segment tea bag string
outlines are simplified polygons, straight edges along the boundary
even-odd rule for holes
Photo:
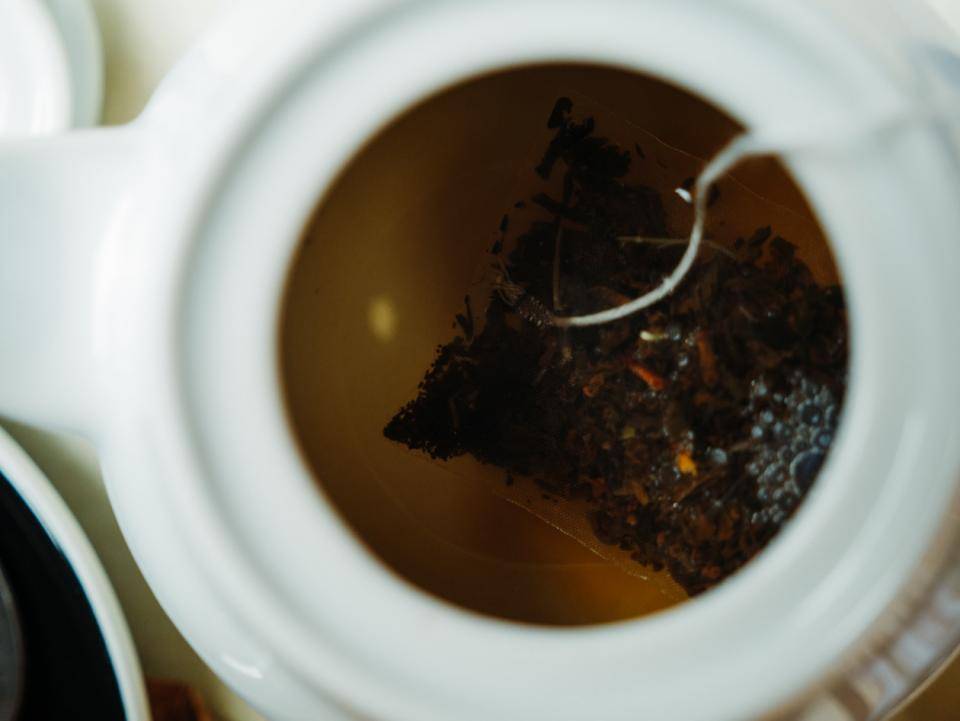
[[[866,135],[875,136],[897,131],[911,125],[926,122],[956,122],[959,110],[932,107],[918,110],[914,109],[893,113],[878,120],[873,119],[865,123],[850,122],[841,126],[825,123],[796,127],[749,131],[736,137],[709,161],[697,178],[692,189],[694,220],[685,251],[675,268],[656,288],[624,304],[594,313],[574,316],[551,315],[551,323],[559,328],[586,327],[613,322],[626,318],[659,302],[673,293],[689,273],[703,244],[709,204],[710,188],[739,163],[750,157],[841,147],[854,143]],[[554,309],[559,308],[560,285],[560,243],[562,236],[562,223],[556,236],[553,285]]]
[[[744,158],[755,147],[755,137],[748,133],[736,138],[708,163],[696,180],[693,188],[694,222],[687,247],[677,266],[656,288],[629,302],[600,312],[578,316],[553,316],[553,323],[558,327],[582,327],[603,324],[622,319],[653,305],[673,293],[687,275],[694,263],[702,243],[706,221],[708,193],[710,186]],[[555,271],[555,296],[559,294],[556,289],[558,275]]]

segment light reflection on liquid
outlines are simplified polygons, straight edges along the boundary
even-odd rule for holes
[[[389,343],[396,337],[398,321],[397,313],[394,301],[389,296],[381,295],[371,298],[368,306],[367,319],[369,329],[374,338],[384,344]]]

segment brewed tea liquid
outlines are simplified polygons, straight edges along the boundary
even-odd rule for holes
[[[493,490],[504,485],[504,471],[463,458],[442,464],[383,438],[383,427],[413,395],[438,346],[454,337],[454,314],[464,312],[464,296],[475,288],[504,215],[539,189],[543,181],[532,172],[551,136],[545,120],[559,95],[583,98],[598,121],[598,132],[627,147],[643,142],[663,195],[679,203],[674,192],[701,159],[709,157],[739,130],[735,121],[698,98],[653,79],[609,68],[553,66],[519,69],[478,79],[448,90],[403,115],[380,134],[348,166],[319,207],[307,231],[289,281],[282,331],[282,366],[291,422],[320,487],[366,546],[391,570],[417,587],[468,609],[513,620],[547,624],[590,624],[650,614],[682,601],[686,596],[668,575],[606,559]],[[718,242],[728,242],[739,232],[738,213],[745,229],[770,224],[794,243],[819,279],[834,280],[836,275],[829,249],[800,193],[781,166],[772,161],[754,161],[736,171],[740,181],[763,197],[744,192],[730,200],[730,217],[714,224]],[[682,150],[690,167],[670,167],[679,154],[666,148]],[[474,298],[475,310],[482,314],[483,295]]]

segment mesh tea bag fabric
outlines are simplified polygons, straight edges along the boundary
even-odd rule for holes
[[[634,575],[666,569],[688,593],[700,593],[739,568],[763,547],[792,514],[811,485],[830,447],[846,382],[846,323],[843,299],[827,242],[795,188],[767,184],[769,159],[740,163],[758,152],[750,142],[736,141],[710,163],[669,145],[586,96],[559,92],[559,100],[545,118],[548,142],[535,163],[518,168],[511,196],[516,199],[491,237],[490,248],[456,318],[458,335],[440,349],[415,398],[387,424],[384,435],[447,464],[457,483],[481,483]],[[461,459],[465,456],[502,472],[498,480]]]

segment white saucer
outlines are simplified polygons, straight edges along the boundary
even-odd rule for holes
[[[3,0],[0,4],[0,134],[6,137],[58,132],[72,127],[92,125],[99,119],[102,101],[103,65],[100,38],[92,11],[86,0]]]
[[[46,613],[80,607],[90,609],[82,613],[92,615],[95,632],[100,638],[95,645],[103,648],[100,658],[85,655],[87,647],[80,645],[82,634],[61,639],[65,647],[64,658],[101,664],[115,679],[114,693],[127,721],[150,721],[150,711],[141,668],[134,644],[117,598],[97,555],[80,526],[63,500],[25,451],[4,431],[0,429],[0,483],[8,484],[20,499],[15,505],[29,510],[12,512],[9,491],[3,491],[3,521],[13,527],[22,528],[36,524],[42,530],[31,535],[23,534],[31,542],[18,546],[20,556],[49,559],[51,552],[43,547],[52,548],[62,561],[45,566],[31,565],[31,577],[59,577],[67,579],[54,586],[63,592],[57,596],[43,596]],[[32,610],[38,614],[35,588],[32,599],[27,592],[28,583],[13,588],[14,602],[31,601],[31,608],[21,605],[21,611]],[[37,641],[45,641],[28,635],[25,644],[29,648],[32,639],[34,657],[39,653]],[[30,684],[29,675],[50,671],[36,666],[31,673],[28,666],[26,684]],[[72,582],[82,593],[85,603],[69,590]],[[37,552],[31,557],[28,546]],[[24,580],[21,560],[20,580]],[[11,582],[15,585],[17,577],[11,576]],[[8,564],[16,559],[7,556]]]

